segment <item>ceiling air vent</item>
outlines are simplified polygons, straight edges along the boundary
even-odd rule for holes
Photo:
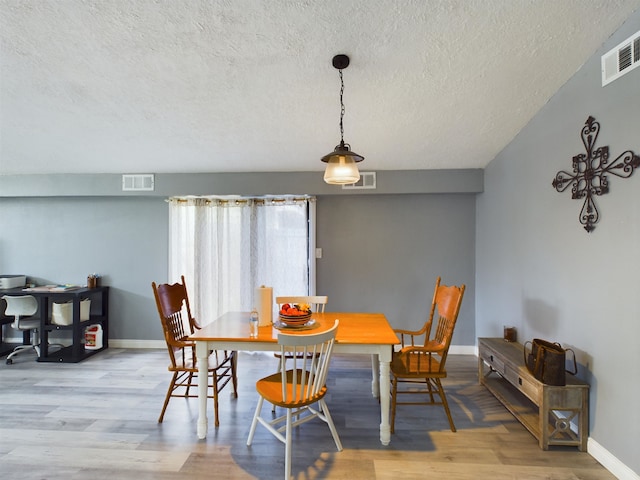
[[[602,73],[602,86],[604,86],[639,66],[640,66],[640,32],[638,32],[605,54],[601,57]]]
[[[122,177],[122,191],[154,191],[154,174],[123,174]]]
[[[358,182],[351,184],[342,185],[342,189],[376,189],[376,172],[360,172],[360,178]]]

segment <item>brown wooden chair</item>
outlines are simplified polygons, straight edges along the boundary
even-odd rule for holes
[[[447,376],[445,365],[451,340],[465,290],[465,285],[457,286],[440,285],[440,277],[437,278],[429,318],[420,330],[415,331],[400,329],[393,330],[401,337],[401,349],[394,353],[391,364],[391,432],[394,432],[396,405],[443,405],[452,431],[456,431],[442,384],[441,379]],[[429,401],[416,401],[398,402],[397,397],[405,394],[424,395],[428,396]],[[438,314],[437,325],[434,335],[430,336],[436,309]],[[397,387],[403,383],[411,384],[415,388],[402,390]],[[426,388],[416,388],[416,384],[426,384]],[[423,345],[415,344],[423,336]],[[436,401],[435,394],[439,397],[441,401]]]
[[[161,321],[170,359],[169,369],[173,374],[158,421],[161,423],[171,397],[197,398],[197,382],[198,368],[194,342],[187,338],[201,327],[191,313],[184,276],[181,276],[182,283],[152,285],[158,311]],[[234,395],[237,399],[236,351],[224,351],[212,351],[209,357],[208,375],[208,387],[212,388],[212,394],[207,397],[212,398],[214,403],[215,426],[219,426],[218,403],[219,392],[232,380]],[[195,394],[190,394],[191,386],[195,389]]]
[[[292,428],[316,418],[324,421],[329,427],[338,451],[342,451],[342,445],[328,408],[324,399],[327,393],[326,380],[339,321],[337,319],[331,328],[322,332],[309,334],[285,333],[278,333],[278,343],[280,347],[282,365],[279,372],[256,381],[256,390],[260,395],[248,436],[247,445],[251,446],[258,422],[279,440],[285,444],[285,479],[289,480],[291,476],[293,435]],[[261,417],[261,411],[264,400],[286,409],[286,414],[274,419],[272,414],[267,418]],[[292,369],[284,369],[285,356],[287,352],[294,352],[291,362]]]

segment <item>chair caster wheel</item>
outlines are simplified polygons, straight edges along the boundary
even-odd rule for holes
[[[12,359],[7,359],[6,362],[7,365],[11,365],[13,363]]]

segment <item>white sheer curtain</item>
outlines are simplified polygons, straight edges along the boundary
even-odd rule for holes
[[[254,297],[255,288],[261,285],[273,287],[274,295],[308,295],[310,283],[310,233],[309,210],[314,197],[242,198],[208,197],[174,197],[169,200],[169,282],[175,282],[185,275],[193,315],[205,325],[227,311],[247,311],[256,305]]]

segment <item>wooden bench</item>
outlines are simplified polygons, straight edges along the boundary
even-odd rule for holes
[[[479,381],[537,438],[541,449],[548,450],[550,445],[577,446],[580,451],[586,451],[588,435],[588,403],[589,385],[568,374],[565,386],[546,385],[535,379],[526,368],[523,357],[524,345],[514,342],[507,342],[501,338],[479,338]]]

